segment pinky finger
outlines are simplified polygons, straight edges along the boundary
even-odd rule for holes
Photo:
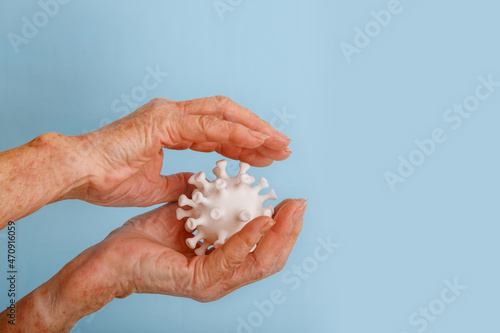
[[[215,151],[220,154],[226,157],[230,158],[234,160],[240,160],[244,162],[248,163],[254,166],[261,167],[267,166],[273,163],[274,160],[269,158],[257,150],[253,149],[239,147],[231,144],[223,144],[211,142],[204,142],[200,143],[195,143],[190,145],[189,149],[200,152],[211,152]],[[183,149],[187,149],[184,145]]]
[[[203,142],[201,143],[195,143],[190,146],[190,149],[195,151],[202,152],[214,152],[219,144],[218,143],[210,142]]]
[[[263,167],[271,165],[275,161],[265,156],[260,152],[254,149],[242,148],[234,145],[228,144],[222,144],[216,147],[216,152],[224,156],[235,160],[239,160],[248,163],[253,166],[259,167]]]
[[[285,246],[279,257],[277,261],[274,269],[274,273],[281,271],[285,266],[288,259],[298,238],[303,227],[303,215],[300,215],[295,222],[290,234],[285,244]]]

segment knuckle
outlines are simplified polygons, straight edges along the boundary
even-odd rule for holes
[[[299,237],[303,227],[302,225],[298,225],[295,230],[294,230],[292,235],[294,239],[297,239]]]
[[[201,303],[207,303],[212,301],[212,297],[211,296],[207,291],[203,290],[201,291],[199,291],[197,296],[196,299],[198,301]]]
[[[158,97],[151,100],[136,111],[142,110],[144,112],[140,112],[141,117],[150,117],[152,118],[147,120],[150,120],[159,116],[161,117],[165,115],[165,113],[166,107],[169,102],[170,101],[165,98]]]
[[[217,117],[209,115],[205,115],[198,118],[199,120],[199,124],[202,130],[205,131],[209,130],[209,129],[217,131],[224,131],[228,129],[226,123],[222,121],[220,121]]]
[[[217,122],[217,118],[211,115],[203,115],[198,118],[200,122],[201,123],[207,125],[211,125]]]
[[[254,278],[258,280],[261,280],[266,278],[272,275],[273,269],[273,264],[270,262],[266,262],[264,263],[256,261],[254,264]]]
[[[35,138],[27,144],[27,146],[34,147],[38,149],[45,150],[56,150],[56,151],[71,155],[71,158],[68,158],[66,163],[70,163],[69,165],[73,166],[76,156],[73,152],[73,147],[72,145],[73,139],[65,135],[53,132],[47,132],[49,133],[44,133]]]
[[[234,237],[236,237],[237,242],[241,244],[245,247],[248,248],[252,248],[255,244],[257,241],[251,237],[251,235],[246,234],[242,235],[241,233],[237,233]]]
[[[303,224],[302,220],[295,223],[297,224],[295,224],[290,236],[294,241],[295,242],[298,238],[299,237],[301,232],[303,228]]]
[[[200,129],[204,132],[209,128],[212,126],[212,121],[210,118],[210,116],[202,116],[197,118]]]
[[[286,262],[278,262],[275,268],[275,269],[274,273],[278,273],[282,271],[284,269],[285,265]]]
[[[261,267],[258,267],[254,275],[256,279],[261,280],[266,278],[270,276],[271,275],[269,270]]]
[[[221,95],[217,95],[212,98],[216,101],[216,104],[220,106],[223,105],[227,104],[233,102],[231,101],[233,100],[228,97]]]
[[[161,97],[157,97],[150,100],[149,103],[153,105],[164,104],[172,101],[166,98]]]
[[[202,290],[196,299],[198,302],[203,303],[207,303],[211,302],[216,301],[223,297],[223,295],[213,294],[213,292],[209,292],[203,291]]]
[[[189,100],[185,101],[172,101],[173,104],[179,112],[186,114],[190,114],[193,108],[193,101]]]
[[[33,145],[34,146],[50,146],[55,144],[61,140],[64,136],[61,134],[53,132],[47,132],[49,133],[44,133],[40,135],[34,139],[29,143]]]
[[[221,255],[222,253],[220,260],[220,267],[222,270],[223,271],[229,271],[233,269],[233,261],[229,254],[225,249],[225,247],[221,247]]]

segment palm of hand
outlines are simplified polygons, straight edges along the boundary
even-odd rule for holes
[[[149,159],[143,156],[136,158],[146,162],[143,164],[137,163],[137,165],[124,165],[120,167],[113,166],[113,172],[97,182],[92,182],[89,187],[87,201],[94,204],[106,206],[122,207],[131,206],[144,207],[149,206],[153,203],[172,201],[177,200],[178,196],[184,192],[188,179],[192,173],[182,173],[170,176],[165,176],[161,175],[164,158],[163,151],[160,149],[157,154]],[[127,160],[126,155],[122,160]]]
[[[167,204],[147,213],[133,218],[111,233],[101,244],[111,259],[111,264],[115,269],[122,291],[118,297],[125,297],[132,293],[156,293],[191,298],[203,302],[216,300],[244,285],[257,281],[277,272],[284,266],[302,226],[302,201],[286,200],[276,207],[275,222],[263,231],[263,227],[269,224],[267,217],[260,217],[247,224],[241,231],[233,236],[223,245],[208,255],[198,256],[186,244],[185,240],[193,235],[186,231],[182,222],[176,219],[175,210],[179,207],[177,203]],[[255,243],[260,243],[255,252],[248,254]],[[265,232],[273,226],[269,233]]]
[[[128,290],[123,297],[133,292],[138,293],[157,293],[183,297],[187,297],[203,301],[218,299],[227,293],[221,294],[218,286],[212,285],[213,280],[208,271],[203,268],[206,256],[200,257],[195,255],[194,250],[188,247],[185,240],[193,235],[185,230],[184,223],[178,220],[175,215],[175,211],[179,206],[175,203],[171,203],[145,214],[135,217],[116,230],[108,237],[107,242],[114,250],[114,256],[125,271],[121,276],[130,276]],[[127,258],[127,264],[123,267],[123,258]]]
[[[191,235],[184,229],[184,224],[176,219],[175,210],[179,205],[172,203],[133,218],[110,234],[106,240],[108,247],[114,250],[114,256],[124,273],[132,279],[130,292],[145,293],[160,293],[179,296],[185,296],[176,284],[189,278],[189,260],[195,256],[194,251],[187,246],[185,240]],[[124,257],[127,263],[123,265]],[[177,287],[175,291],[172,287]]]

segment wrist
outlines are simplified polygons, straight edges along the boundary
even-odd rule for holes
[[[81,318],[97,311],[114,299],[119,289],[104,255],[99,254],[95,247],[91,247],[82,253],[66,265],[52,278],[30,294],[34,310],[26,312],[29,317],[40,319],[39,326],[49,331],[69,331]]]
[[[67,198],[74,198],[77,191],[83,192],[89,181],[87,169],[88,160],[86,156],[91,151],[85,147],[85,141],[76,137],[70,137],[55,133],[45,133],[23,145],[0,153],[0,229],[6,225],[1,221],[18,220],[33,213],[47,204]]]
[[[46,158],[50,159],[53,170],[52,170],[54,181],[58,183],[58,190],[50,202],[54,202],[66,199],[80,199],[81,193],[85,193],[88,186],[90,175],[88,164],[89,162],[88,155],[89,149],[85,139],[81,136],[68,136],[53,132],[40,135],[28,144],[32,148],[39,150]]]
[[[96,247],[92,247],[82,253],[61,269],[54,277],[20,300],[15,305],[15,326],[7,322],[13,319],[8,309],[0,313],[0,331],[31,332],[69,332],[76,322],[85,316],[97,311],[112,300],[120,291],[114,275],[110,270],[105,255],[101,255]]]

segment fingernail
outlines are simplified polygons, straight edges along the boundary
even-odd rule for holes
[[[282,133],[278,131],[279,135],[284,139],[288,141],[292,141],[288,136],[283,133]]]
[[[255,137],[261,139],[265,140],[270,138],[270,136],[259,132],[250,130],[250,134]]]
[[[263,226],[262,227],[260,232],[262,233],[260,234],[263,234],[269,230],[274,224],[275,226],[276,221],[273,219],[269,219],[267,223]]]
[[[284,152],[288,153],[292,153],[292,150],[288,149],[290,148],[286,148],[285,147]]]
[[[297,209],[297,216],[302,216],[304,215],[308,204],[308,200],[302,199],[303,200],[304,200],[302,205]]]

